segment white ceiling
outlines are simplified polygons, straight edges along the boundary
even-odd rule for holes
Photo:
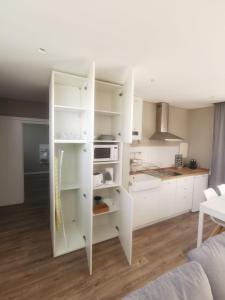
[[[103,0],[18,0],[0,0],[0,96],[4,97],[37,101],[46,101],[48,97],[48,86],[51,69],[55,69],[83,75],[92,59],[96,62],[96,78],[121,82],[124,78],[127,67],[133,67],[135,74],[135,94],[151,101],[166,101],[175,105],[188,108],[205,106],[213,102],[225,101],[225,0],[219,0]],[[49,53],[45,55],[38,52],[39,47],[45,48]]]

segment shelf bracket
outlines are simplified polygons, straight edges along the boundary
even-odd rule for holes
[[[120,231],[118,226],[115,226],[116,230],[119,232]]]

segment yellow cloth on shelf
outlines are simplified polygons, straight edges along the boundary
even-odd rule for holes
[[[54,177],[55,186],[54,184],[55,190],[55,221],[56,229],[59,230],[62,223],[61,212],[61,201],[59,187],[59,166],[58,159],[59,158],[55,157],[55,165],[54,163],[55,171],[55,179]]]

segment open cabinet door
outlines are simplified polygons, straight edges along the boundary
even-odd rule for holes
[[[94,113],[94,96],[95,74],[95,67],[93,62],[90,70],[88,79],[87,88],[87,99],[89,108],[87,114],[87,125],[86,129],[87,133],[87,143],[83,146],[81,156],[81,164],[80,168],[81,176],[81,197],[83,201],[82,210],[82,220],[86,251],[89,268],[90,276],[92,273],[92,242],[93,220],[92,216],[93,204],[93,150],[93,143]]]
[[[118,224],[119,230],[119,237],[121,244],[126,256],[129,263],[130,264],[131,264],[132,256],[132,246],[133,226],[133,199],[129,193],[128,193],[122,186],[118,188],[119,196],[119,226]]]
[[[54,72],[52,72],[49,90],[49,163],[50,183],[50,222],[51,236],[53,252],[53,253],[55,257],[55,206],[54,185],[54,176],[55,178],[54,169],[54,118]]]
[[[133,113],[134,93],[134,84],[133,73],[134,72],[130,71],[128,78],[124,85],[123,89],[122,106],[122,125],[121,123],[122,129],[122,141],[125,143],[132,143],[132,137],[133,117]]]

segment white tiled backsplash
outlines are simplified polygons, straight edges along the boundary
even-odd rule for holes
[[[148,146],[134,147],[130,147],[130,158],[133,159],[133,158],[140,159],[145,163],[150,164],[148,165],[153,165],[161,167],[168,167],[174,165],[175,155],[176,154],[178,154],[180,149],[179,144],[175,144],[177,145],[155,146]]]

